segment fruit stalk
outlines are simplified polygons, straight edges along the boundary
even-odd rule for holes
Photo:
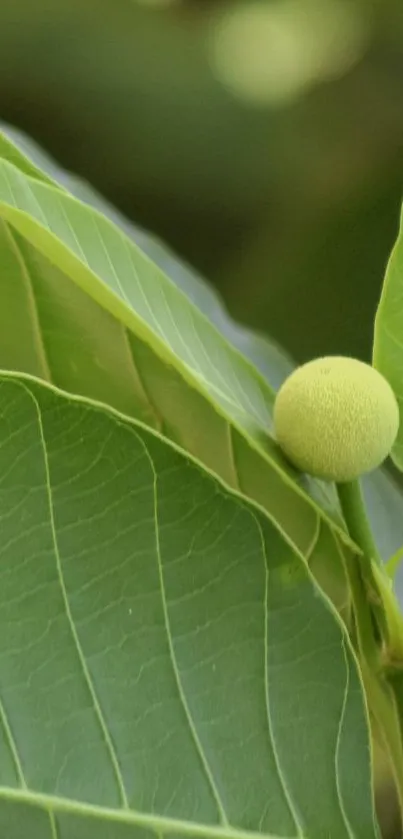
[[[364,503],[360,482],[358,478],[354,480],[337,484],[337,491],[342,511],[347,527],[350,536],[368,559],[371,559],[379,565],[383,565],[378,552],[368,520]]]

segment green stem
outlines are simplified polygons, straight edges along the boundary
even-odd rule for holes
[[[391,685],[385,678],[385,673],[379,672],[382,648],[377,642],[374,631],[374,619],[383,630],[382,635],[388,642],[388,653],[399,662],[403,651],[403,637],[401,616],[375,543],[365,509],[360,483],[356,480],[348,483],[337,484],[338,496],[349,534],[364,555],[346,564],[356,622],[359,651],[361,655],[360,667],[370,708],[379,727],[390,757],[399,798],[400,810],[403,815],[403,757],[396,698]],[[374,590],[379,597],[379,604],[376,609],[370,602],[369,593]]]
[[[350,569],[350,583],[356,615],[361,652],[373,667],[376,656],[375,650],[376,646],[371,615],[378,627],[381,637],[387,642],[388,654],[392,661],[403,662],[403,624],[401,612],[389,578],[376,547],[367,517],[359,480],[353,482],[337,484],[337,490],[342,510],[350,536],[361,550],[363,555]]]
[[[383,565],[378,552],[368,520],[364,503],[359,479],[353,481],[337,484],[337,491],[342,511],[347,527],[350,536],[367,558],[374,561],[379,565]]]

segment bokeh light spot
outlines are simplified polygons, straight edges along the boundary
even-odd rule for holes
[[[354,3],[343,0],[261,0],[237,4],[214,17],[209,36],[209,55],[212,69],[217,79],[235,95],[257,105],[289,103],[313,85],[345,74],[364,54],[369,34],[366,18]]]

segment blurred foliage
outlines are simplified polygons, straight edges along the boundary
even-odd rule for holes
[[[156,232],[215,283],[235,317],[268,333],[300,360],[324,352],[350,353],[369,358],[373,317],[387,257],[397,230],[403,171],[403,10],[400,0],[258,0],[108,0],[2,0],[0,7],[0,117],[32,135],[65,166],[84,177],[138,223]]]

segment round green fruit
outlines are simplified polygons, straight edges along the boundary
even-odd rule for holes
[[[390,386],[381,374],[372,367],[358,360],[346,357],[327,357],[316,359],[295,370],[284,382],[277,395],[274,408],[274,424],[277,441],[289,461],[300,470],[328,481],[347,482],[379,466],[390,452],[397,435],[399,424],[399,411],[395,396]]]

